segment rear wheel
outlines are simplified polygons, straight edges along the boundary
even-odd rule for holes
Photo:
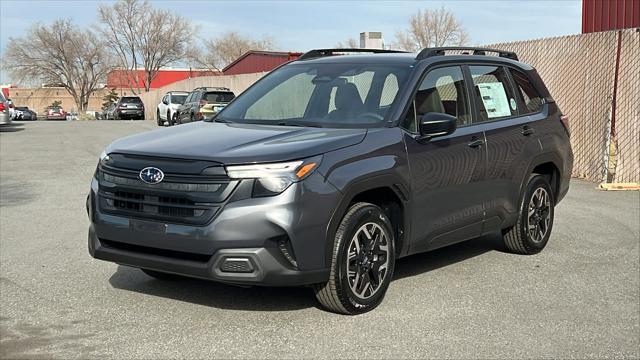
[[[512,252],[520,254],[535,254],[539,252],[546,246],[552,229],[553,223],[555,201],[553,193],[548,181],[545,177],[541,175],[533,174],[529,179],[520,203],[520,213],[516,224],[512,227],[505,230],[503,236],[506,247]]]
[[[316,298],[325,308],[333,312],[352,315],[363,313],[371,310],[378,306],[382,301],[392,278],[395,260],[394,238],[391,223],[384,213],[378,206],[367,203],[357,203],[350,207],[340,224],[335,236],[329,280],[326,283],[315,285]]]

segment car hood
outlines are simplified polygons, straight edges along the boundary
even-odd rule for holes
[[[195,159],[213,161],[228,165],[259,162],[278,162],[309,157],[356,144],[362,141],[366,134],[366,129],[337,129],[227,123],[201,122],[203,121],[133,135],[117,140],[107,147],[105,153],[118,153],[173,158]]]

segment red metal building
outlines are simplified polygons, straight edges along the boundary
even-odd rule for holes
[[[297,52],[284,52],[262,51],[249,51],[227,66],[222,71],[224,75],[234,75],[270,71],[276,67],[286,62],[297,59],[303,53]]]
[[[640,28],[640,0],[583,0],[582,5],[582,33],[586,33],[631,28]]]
[[[153,89],[165,86],[178,81],[201,76],[206,76],[221,75],[221,72],[214,72],[206,70],[180,69],[160,69],[156,76],[151,82],[151,88]],[[144,71],[140,70],[134,75],[128,76],[129,74],[126,70],[116,69],[108,73],[107,78],[107,86],[110,88],[129,88],[131,82],[134,84],[137,82],[139,88],[144,89],[144,82],[145,76]],[[133,87],[136,88],[135,84]]]

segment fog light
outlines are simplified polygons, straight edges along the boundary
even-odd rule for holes
[[[223,262],[221,268],[220,266],[220,271],[224,272],[233,273],[250,273],[254,270],[253,266],[251,262],[248,258],[226,258]]]

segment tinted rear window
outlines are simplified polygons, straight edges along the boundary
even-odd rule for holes
[[[203,98],[203,100],[205,100],[208,102],[230,102],[235,97],[233,93],[227,92],[207,92]]]
[[[138,97],[124,97],[121,99],[121,103],[142,103],[141,99]]]
[[[172,103],[180,104],[184,104],[185,101],[187,97],[187,95],[172,95],[171,98]]]

